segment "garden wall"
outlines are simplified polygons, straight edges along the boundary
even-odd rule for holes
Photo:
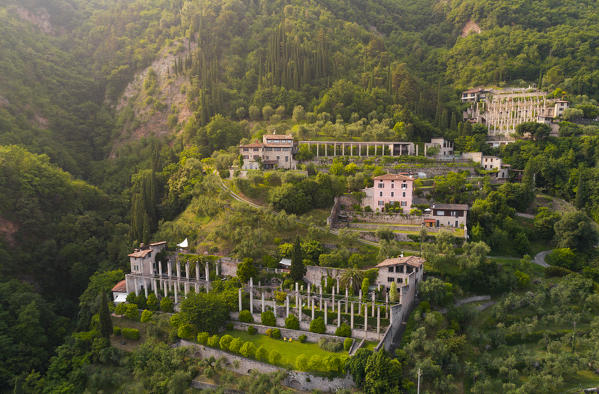
[[[319,286],[321,282],[321,278],[328,276],[331,276],[333,279],[340,278],[345,270],[343,269],[331,268],[316,266],[306,266],[306,273],[304,277],[305,280],[312,284]]]
[[[264,373],[272,373],[284,370],[284,368],[265,363],[229,353],[221,350],[211,348],[188,341],[184,340],[180,340],[178,346],[192,347],[196,349],[194,356],[200,358],[204,359],[212,357],[219,359],[223,358],[228,362],[226,368],[241,374],[248,375],[252,370]],[[294,389],[299,390],[308,391],[317,390],[334,392],[340,389],[350,389],[356,387],[350,375],[340,378],[327,378],[300,371],[288,371],[288,375],[283,382],[283,384]]]

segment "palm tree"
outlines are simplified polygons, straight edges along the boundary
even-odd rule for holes
[[[365,276],[364,271],[360,270],[355,266],[351,268],[344,271],[340,278],[340,285],[345,288],[348,288],[352,294],[356,294],[359,292],[363,279]]]

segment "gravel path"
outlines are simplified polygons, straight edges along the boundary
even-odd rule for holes
[[[545,262],[545,258],[548,254],[552,252],[552,250],[545,250],[547,251],[542,251],[536,254],[533,260],[533,263],[543,267],[550,267],[548,266],[550,265]]]

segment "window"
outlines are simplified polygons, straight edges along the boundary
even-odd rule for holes
[[[388,282],[394,282],[394,278],[390,277],[387,278]]]
[[[394,197],[394,192],[391,192],[391,197]]]
[[[405,201],[401,201],[401,206],[404,207],[402,206],[407,206],[407,202]]]
[[[394,184],[392,181],[391,186],[391,188],[394,188]]]
[[[406,197],[406,192],[403,192],[402,195],[402,197]]]
[[[407,189],[407,183],[403,182],[405,183],[402,183],[402,189]]]
[[[383,192],[381,192],[383,191],[379,192],[379,196],[382,197],[383,196]]]
[[[279,160],[280,158],[280,156],[276,156],[276,159]]]
[[[285,162],[288,162],[289,161],[289,157],[287,156],[285,156]]]
[[[388,270],[388,272],[394,272],[394,268],[393,267],[389,267]]]
[[[437,216],[444,216],[445,214],[445,212],[441,210],[440,210],[438,211],[437,212]]]
[[[378,183],[378,188],[384,188],[384,184],[382,183]]]
[[[378,201],[378,206],[384,206],[384,201]]]
[[[244,153],[245,152],[248,152],[249,150],[249,148],[243,148]]]

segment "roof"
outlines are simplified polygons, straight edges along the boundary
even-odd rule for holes
[[[389,258],[380,263],[376,265],[376,268],[380,268],[402,264],[405,264],[416,267],[421,267],[425,261],[423,258],[416,256],[404,256],[406,257]]]
[[[152,252],[152,250],[150,249],[143,249],[141,250],[135,251],[135,252],[128,255],[130,257],[139,258],[143,258],[148,254]]]
[[[436,209],[447,210],[460,210],[467,211],[470,207],[466,204],[434,204],[433,203],[432,208]]]
[[[117,292],[126,293],[126,280],[122,280],[116,284],[112,289],[112,292]]]
[[[285,258],[284,258],[278,263],[281,265],[287,266],[291,266],[291,259]]]
[[[239,146],[241,147],[263,147],[263,144],[259,142],[253,142],[248,144],[242,145]]]
[[[273,139],[288,139],[292,140],[294,139],[292,135],[286,135],[280,134],[282,135],[275,134],[271,134],[273,135],[264,135],[263,137],[268,139],[272,138]]]
[[[386,173],[388,174],[381,175],[373,178],[373,180],[390,180],[409,181],[413,181],[414,179],[408,176],[398,174],[394,174]]]
[[[485,89],[478,87],[480,88],[474,88],[467,90],[466,90],[462,93],[475,93],[483,91]]]

